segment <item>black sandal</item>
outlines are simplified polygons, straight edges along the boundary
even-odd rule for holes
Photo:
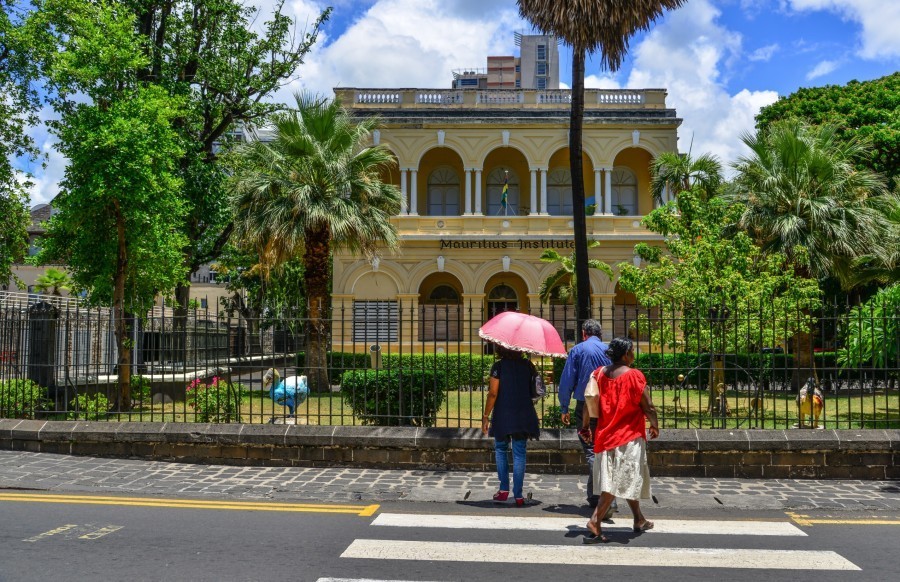
[[[602,534],[596,535],[589,533],[583,537],[582,542],[585,545],[593,545],[603,543],[607,543],[611,540]]]

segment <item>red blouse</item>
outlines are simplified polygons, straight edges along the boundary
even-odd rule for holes
[[[631,368],[613,380],[604,374],[602,366],[592,373],[599,386],[599,405],[600,415],[595,436],[594,451],[598,453],[618,447],[640,437],[646,439],[646,425],[645,416],[641,406],[642,392],[647,383],[642,371]]]

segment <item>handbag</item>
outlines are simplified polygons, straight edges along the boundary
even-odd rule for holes
[[[544,398],[546,394],[546,388],[542,376],[533,365],[531,389],[531,397],[533,402],[537,402],[539,400]]]
[[[591,375],[585,390],[584,395],[585,408],[587,409],[588,415],[592,418],[599,418],[599,399],[600,395],[599,390],[599,385],[597,379],[598,371],[594,371]],[[598,372],[602,374],[602,369]]]

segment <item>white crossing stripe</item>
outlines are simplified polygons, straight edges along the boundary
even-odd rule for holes
[[[371,525],[380,526],[427,528],[514,530],[547,531],[559,531],[586,530],[587,517],[579,520],[571,518],[489,516],[380,513]],[[807,536],[807,534],[790,522],[768,521],[678,520],[653,520],[654,528],[646,533],[761,536]],[[603,524],[603,532],[631,532],[633,523],[631,519],[613,521],[613,525]]]
[[[426,582],[424,581],[398,580],[387,580],[351,578],[330,578],[319,578],[316,582]]]
[[[358,539],[353,541],[340,557],[365,559],[532,564],[573,564],[607,566],[629,566],[795,570],[861,570],[856,565],[832,551],[773,550],[769,549],[717,549],[558,545],[545,545],[378,540],[372,539]]]

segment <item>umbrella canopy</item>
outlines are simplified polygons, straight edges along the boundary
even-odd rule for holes
[[[496,343],[509,349],[553,357],[567,357],[565,346],[558,332],[550,322],[538,317],[518,312],[508,311],[499,314],[488,321],[479,330],[479,336],[486,340]]]

